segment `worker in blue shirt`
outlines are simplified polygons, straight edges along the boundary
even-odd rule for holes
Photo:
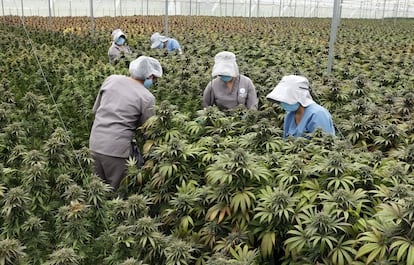
[[[164,36],[157,32],[155,32],[151,37],[151,47],[152,49],[159,48],[161,49],[164,48],[169,52],[176,51],[180,54],[182,54],[182,50],[180,45],[178,41],[175,39]]]
[[[303,137],[307,134],[313,133],[317,128],[321,128],[324,132],[335,136],[335,131],[331,115],[330,115],[329,111],[314,101],[310,93],[310,87],[308,79],[302,76],[294,75],[288,75],[283,77],[277,86],[265,97],[272,102],[280,103],[282,107],[287,113],[284,120],[284,139],[290,136],[299,137]]]

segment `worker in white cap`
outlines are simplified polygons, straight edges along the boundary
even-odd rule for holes
[[[249,109],[257,110],[258,106],[258,102],[256,90],[251,79],[239,73],[238,66],[236,62],[236,57],[234,53],[227,51],[221,51],[215,57],[215,63],[213,67],[212,75],[214,79],[208,83],[204,91],[203,96],[202,107],[204,108],[215,105],[222,110],[231,110],[241,105]]]
[[[182,50],[180,45],[178,41],[176,39],[170,38],[167,37],[162,35],[158,32],[156,32],[150,37],[151,43],[151,48],[153,49],[157,48],[160,49],[164,49],[164,48],[169,52],[177,51],[180,54],[182,54]]]
[[[89,141],[89,145],[94,163],[94,172],[115,190],[117,190],[121,181],[126,174],[127,167],[126,162],[127,158],[132,155],[132,142],[135,138],[136,129],[140,126],[148,119],[155,114],[155,98],[149,90],[151,86],[163,73],[161,65],[156,59],[145,56],[142,56],[132,61],[129,66],[130,76],[118,75],[112,75],[106,78],[100,89],[93,107],[95,118],[92,127]]]
[[[298,137],[302,137],[312,133],[318,128],[321,128],[324,132],[335,136],[335,131],[331,115],[328,110],[316,103],[312,98],[310,91],[310,87],[308,79],[302,76],[296,75],[288,75],[283,77],[276,87],[266,96],[267,100],[280,104],[281,106],[287,113],[284,120],[284,138],[291,136]]]
[[[122,56],[127,55],[133,53],[127,43],[127,39],[125,35],[122,31],[121,29],[117,29],[112,32],[111,37],[112,35],[112,44],[108,51],[109,61],[111,64],[115,64]]]

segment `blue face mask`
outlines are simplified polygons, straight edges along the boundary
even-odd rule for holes
[[[153,83],[152,79],[145,79],[144,83],[144,87],[148,89],[153,85]]]
[[[231,76],[220,75],[221,80],[225,82],[227,82],[231,81],[233,77]]]
[[[123,45],[126,41],[127,40],[123,37],[119,37],[117,41],[116,42],[117,45]]]
[[[157,48],[159,48],[160,49],[164,47],[164,43],[162,42],[161,41]]]
[[[301,103],[296,102],[298,103],[293,104],[289,104],[282,102],[280,103],[282,107],[286,112],[290,112],[295,111],[299,108],[300,104]]]

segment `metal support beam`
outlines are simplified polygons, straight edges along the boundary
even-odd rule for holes
[[[51,2],[53,0],[48,0],[49,17],[50,30],[52,31],[52,21]]]
[[[339,24],[340,18],[340,13],[341,15],[340,8],[341,10],[340,0],[335,0],[334,2],[333,13],[330,36],[329,47],[328,63],[327,70],[328,74],[330,74],[332,70],[334,51],[334,45],[336,37],[337,29]]]
[[[166,0],[165,3],[165,36],[168,37],[168,0]]]
[[[91,31],[93,36],[94,32],[94,27],[95,27],[94,23],[94,19],[93,6],[93,0],[90,0],[90,9],[91,25]]]
[[[24,11],[23,0],[21,0],[21,12],[22,16],[21,14],[23,25],[25,21],[24,18]]]
[[[3,23],[5,23],[5,18],[4,5],[3,1],[5,0],[2,0],[2,11],[3,19]]]

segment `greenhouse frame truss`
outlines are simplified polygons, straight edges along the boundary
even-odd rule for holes
[[[168,15],[193,16],[269,17],[333,17],[334,1],[328,0],[167,0],[163,1],[157,0],[45,0],[1,0],[2,8],[2,15],[43,16],[89,16],[92,12],[96,17],[109,16],[124,16],[143,15],[147,16],[158,15],[165,15],[168,9]],[[369,19],[400,18],[414,18],[414,0],[340,0],[341,18],[365,18]]]

